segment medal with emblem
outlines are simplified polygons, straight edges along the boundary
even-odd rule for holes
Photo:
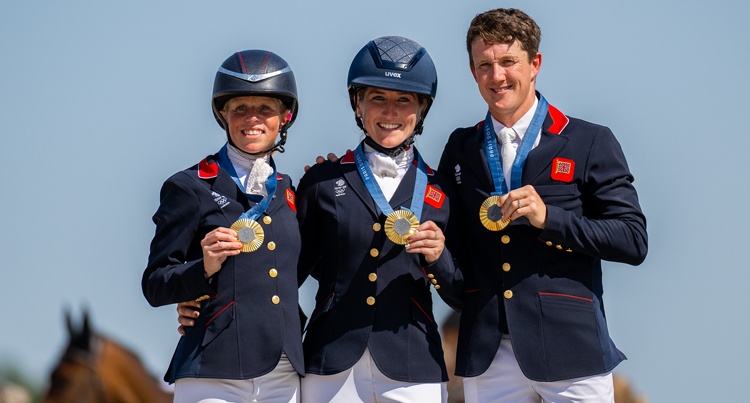
[[[277,186],[277,179],[276,169],[273,159],[269,159],[270,166],[272,171],[265,181],[265,187],[267,195],[260,201],[251,206],[249,210],[242,214],[229,228],[237,232],[238,241],[242,243],[241,252],[253,252],[259,249],[263,243],[265,236],[263,228],[256,220],[265,212],[274,196]],[[240,181],[234,168],[228,156],[227,144],[219,151],[219,166],[223,168],[229,174],[240,189],[245,192],[246,188]],[[268,226],[271,222],[271,216],[265,216],[263,222]],[[287,201],[293,201],[293,197],[287,189]]]
[[[385,221],[384,230],[389,240],[396,244],[403,245],[408,244],[408,237],[416,231],[419,224],[417,217],[410,211],[404,209],[395,211],[388,215]]]
[[[436,190],[431,193],[425,194],[428,187],[427,166],[415,148],[414,153],[417,167],[411,205],[408,209],[403,207],[395,211],[389,204],[376,181],[369,166],[365,160],[363,147],[361,143],[354,152],[354,156],[360,176],[377,206],[386,217],[383,229],[388,239],[398,245],[407,245],[409,236],[415,232],[420,223],[420,219],[425,199],[432,197],[433,203],[441,202],[443,194]]]
[[[479,210],[479,214],[480,220],[484,227],[492,231],[499,231],[505,228],[510,223],[510,219],[502,220],[502,215],[501,208],[497,204],[500,199],[500,196],[491,196],[483,202]]]
[[[230,229],[235,230],[238,234],[238,239],[243,245],[241,249],[242,252],[253,252],[259,249],[263,243],[264,237],[264,232],[262,228],[255,220],[249,219],[239,219],[231,225]]]

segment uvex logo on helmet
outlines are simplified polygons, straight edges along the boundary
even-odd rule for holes
[[[401,79],[401,73],[392,72],[386,71],[385,74],[386,77],[392,77]]]

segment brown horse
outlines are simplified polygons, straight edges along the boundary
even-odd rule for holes
[[[70,315],[66,312],[66,320],[69,336],[69,342],[59,363],[51,374],[50,385],[43,402],[48,403],[149,403],[172,402],[172,395],[162,390],[157,380],[152,377],[136,355],[113,340],[93,332],[89,324],[88,314],[84,313],[82,324],[78,329],[74,328]]]

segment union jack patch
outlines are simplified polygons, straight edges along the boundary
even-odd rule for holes
[[[289,206],[296,213],[295,195],[293,191],[291,189],[287,189],[286,192],[286,199]]]
[[[437,209],[440,209],[445,199],[445,194],[431,185],[428,185],[426,190],[425,197],[424,201],[428,204],[432,206]]]
[[[573,160],[566,159],[562,158],[555,158],[552,163],[551,178],[555,180],[566,182],[570,182],[573,180],[575,164]]]

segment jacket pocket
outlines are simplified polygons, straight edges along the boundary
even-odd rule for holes
[[[420,329],[435,342],[441,343],[438,329],[434,319],[430,313],[418,301],[411,297],[411,309],[412,323]]]
[[[227,328],[234,319],[235,313],[234,301],[232,301],[211,314],[204,325],[206,329],[201,346],[205,346],[215,339],[221,332]]]
[[[553,292],[539,292],[539,297],[544,348],[545,354],[547,358],[548,368],[566,368],[574,364],[589,368],[599,366],[603,368],[602,353],[593,299],[587,297]]]

